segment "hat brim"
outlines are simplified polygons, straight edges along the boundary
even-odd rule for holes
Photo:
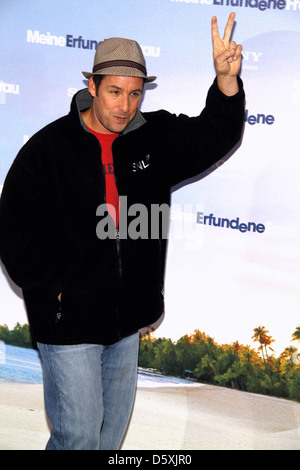
[[[146,76],[140,71],[136,69],[133,69],[129,67],[109,67],[102,70],[101,71],[94,73],[86,72],[82,72],[85,78],[89,79],[92,76],[96,75],[100,75],[105,76],[105,75],[120,76],[124,76],[142,78],[147,82],[153,82],[158,77],[154,76]]]

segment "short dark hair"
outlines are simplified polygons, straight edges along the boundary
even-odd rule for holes
[[[94,75],[92,76],[96,89],[96,96],[98,96],[98,90],[102,80],[104,77],[104,75]]]

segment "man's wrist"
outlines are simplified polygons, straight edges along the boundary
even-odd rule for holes
[[[224,95],[229,96],[233,96],[239,92],[239,87],[237,77],[235,76],[217,75],[217,83],[220,90]]]

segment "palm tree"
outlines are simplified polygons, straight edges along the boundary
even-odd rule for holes
[[[287,361],[289,359],[291,362],[293,354],[298,350],[295,347],[291,346],[287,347],[286,347],[284,351],[280,354],[280,359],[284,359],[282,360]]]
[[[298,345],[300,349],[300,326],[298,326],[295,331],[292,335],[292,341],[298,341]],[[300,352],[296,349],[293,354],[292,357],[292,362],[297,365],[300,364]]]
[[[280,358],[281,360],[282,358],[285,362],[285,366],[286,370],[290,370],[290,366],[296,365],[300,363],[300,354],[298,353],[298,349],[292,346],[288,346],[290,347],[286,347],[284,351],[281,353]],[[289,358],[289,362],[288,360]]]
[[[253,366],[260,364],[261,360],[261,359],[256,350],[253,349],[248,346],[244,346],[242,350],[241,355],[244,361],[248,363],[249,364],[253,364]]]
[[[299,341],[300,339],[300,326],[298,326],[295,331],[292,335],[292,340],[295,341]]]
[[[268,355],[267,346],[273,353],[273,349],[269,346],[274,341],[270,335],[268,333],[270,332],[263,326],[259,326],[259,327],[254,329],[254,334],[251,338],[255,340],[253,341],[257,341],[260,343],[260,347],[258,348],[262,353],[262,357],[264,361],[268,360]]]
[[[207,335],[199,330],[200,329],[195,329],[193,334],[190,337],[190,343],[199,343],[201,341],[205,341],[207,339]]]

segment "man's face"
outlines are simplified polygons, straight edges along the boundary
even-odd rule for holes
[[[89,80],[89,92],[94,98],[92,110],[92,117],[93,127],[96,132],[108,134],[115,133],[121,133],[133,119],[136,113],[141,98],[143,87],[143,79],[137,77],[115,76],[104,76],[98,89],[98,93],[96,95],[96,89],[92,76]]]

